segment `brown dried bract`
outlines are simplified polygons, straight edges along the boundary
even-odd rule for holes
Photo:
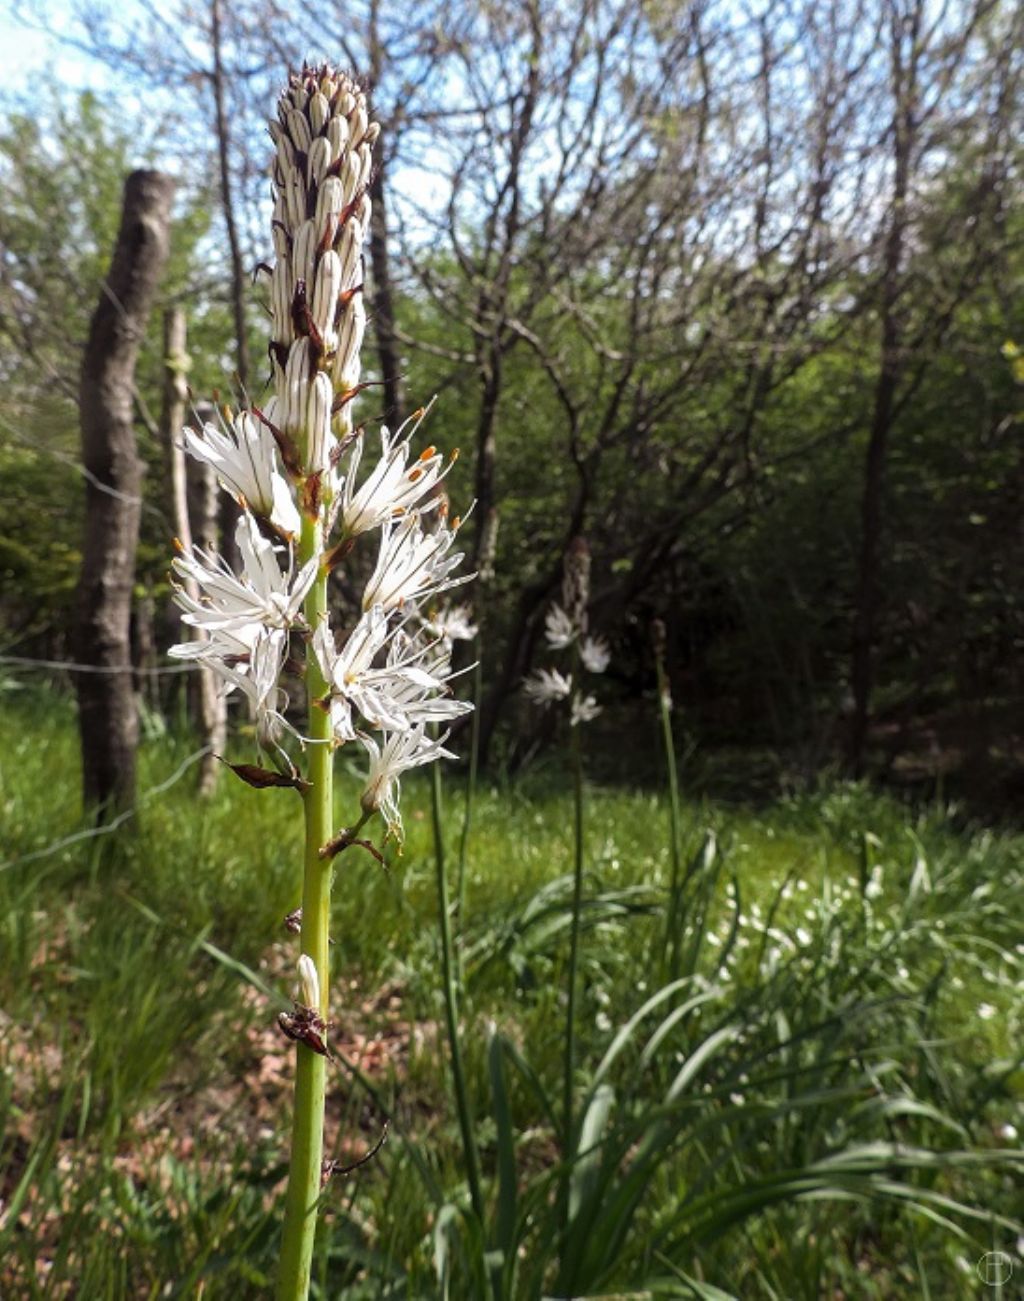
[[[278,1024],[283,1033],[290,1039],[303,1043],[314,1052],[334,1061],[334,1056],[326,1043],[327,1024],[317,1010],[296,1002],[292,1013],[283,1012],[278,1015]]]

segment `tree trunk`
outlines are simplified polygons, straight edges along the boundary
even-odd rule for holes
[[[879,586],[880,545],[883,528],[884,479],[901,365],[902,328],[899,319],[902,265],[908,219],[908,203],[916,121],[915,51],[922,7],[917,3],[909,25],[894,15],[892,35],[893,121],[893,185],[889,223],[884,252],[881,288],[880,370],[875,390],[872,419],[867,448],[861,511],[861,545],[855,601],[851,664],[852,712],[847,760],[851,774],[857,778],[863,774],[871,707]],[[908,62],[904,63],[904,42],[909,42]]]
[[[400,364],[400,351],[395,331],[394,301],[388,238],[385,166],[382,138],[392,133],[386,130],[378,137],[375,148],[375,163],[370,181],[371,212],[369,242],[373,284],[373,318],[384,393],[384,418],[393,430],[400,425],[403,418],[403,398]],[[383,74],[387,54],[380,36],[380,17],[378,0],[371,0],[368,10],[368,30],[367,34],[371,90],[375,90]]]
[[[165,375],[162,429],[169,460],[172,516],[177,537],[187,550],[195,541],[208,550],[216,545],[216,483],[213,467],[187,457],[181,442],[181,431],[186,423],[187,384],[186,319],[183,307],[175,306],[166,312],[164,320]],[[223,752],[226,735],[226,701],[217,688],[216,678],[210,669],[199,665],[193,679],[189,699],[202,740],[210,749],[200,762],[199,793],[204,796],[212,795],[221,767],[215,755]],[[199,592],[194,580],[184,579],[185,585],[193,599],[199,600]],[[201,630],[193,630],[192,636],[205,637]],[[198,526],[193,530],[192,518]]]
[[[473,568],[479,572],[488,536],[488,528],[496,507],[496,448],[498,408],[502,385],[503,358],[500,343],[496,342],[481,361],[480,372],[482,377],[480,410],[477,424],[474,484],[474,509],[476,525],[472,556]]]
[[[403,399],[399,347],[395,332],[394,303],[387,230],[385,174],[383,154],[378,136],[378,162],[371,179],[370,192],[372,202],[369,240],[373,283],[373,317],[384,392],[384,413],[386,421],[392,429],[401,424],[403,417]]]
[[[141,503],[142,466],[137,453],[133,424],[133,389],[136,358],[168,250],[170,212],[174,189],[174,179],[154,171],[135,171],[126,180],[120,228],[110,269],[90,327],[80,378],[80,413],[83,463],[86,474],[86,518],[76,624],[76,659],[97,671],[76,674],[85,804],[102,812],[129,805],[134,799],[138,723],[131,673],[130,614]]]
[[[867,448],[861,510],[861,546],[855,604],[851,673],[853,703],[849,747],[849,765],[852,776],[858,777],[863,774],[873,682],[873,654],[877,618],[880,542],[883,523],[884,477],[898,376],[896,357],[896,329],[887,315],[883,323],[882,363],[875,393],[873,418]]]

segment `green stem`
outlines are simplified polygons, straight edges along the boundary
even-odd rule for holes
[[[563,1156],[568,1159],[573,1138],[573,1103],[576,1047],[576,1015],[584,856],[583,833],[583,794],[581,726],[571,728],[571,746],[574,794],[574,861],[569,963],[563,1086]],[[564,1201],[568,1209],[568,1198]]]
[[[308,1297],[321,1181],[326,1073],[326,1059],[299,1042],[297,1050],[291,1159],[277,1291],[278,1301],[304,1301]],[[329,714],[312,703],[326,694],[328,688],[311,647],[306,652],[306,676],[310,754],[307,778],[310,787],[304,792],[305,838],[302,907],[301,951],[313,958],[319,978],[322,1017],[328,1019],[331,864],[319,857],[319,848],[331,838],[333,815],[331,724]],[[327,616],[327,574],[321,572],[310,591],[303,609],[311,631]],[[320,524],[304,518],[299,553],[300,566],[321,550]]]
[[[668,776],[670,824],[671,881],[665,933],[662,951],[664,961],[669,954],[668,976],[670,981],[677,979],[679,974],[681,935],[680,897],[681,881],[681,824],[677,769],[671,715],[670,695],[663,662],[659,654],[656,658],[657,682],[662,733]]]
[[[450,1052],[452,1077],[472,1207],[480,1226],[481,1235],[487,1232],[479,1157],[471,1121],[467,1088],[458,1027],[458,1018],[449,893],[446,878],[441,799],[441,780],[439,766],[436,762],[431,765],[432,785],[432,810],[437,894],[441,941],[442,977],[446,1024]]]
[[[471,729],[469,768],[456,872],[456,897],[454,915],[457,938],[457,958],[459,966],[458,976],[461,985],[462,974],[461,963],[462,937],[464,921],[465,884],[467,855],[478,769],[480,707],[482,691],[482,678],[480,657],[481,648],[478,640],[478,659],[474,670],[473,687],[473,709]]]

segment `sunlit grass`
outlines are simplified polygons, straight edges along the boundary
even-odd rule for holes
[[[288,999],[293,942],[281,920],[297,902],[298,850],[292,791],[251,792],[228,773],[209,807],[195,800],[192,769],[162,794],[146,800],[193,752],[187,737],[150,739],[141,750],[139,814],[118,838],[85,839],[43,856],[38,852],[80,829],[75,721],[66,700],[28,691],[4,695],[0,709],[0,948],[0,1055],[5,1073],[0,1098],[0,1295],[118,1297],[263,1296],[274,1267],[289,1092],[270,1068],[290,1060],[271,1032],[274,1011]],[[1022,838],[957,828],[944,812],[920,815],[863,788],[836,787],[751,810],[692,802],[684,806],[684,862],[695,863],[710,830],[718,851],[696,875],[687,943],[695,989],[718,989],[714,1003],[666,1034],[663,1051],[644,1059],[631,1049],[612,1070],[627,1163],[631,1130],[697,1042],[716,1025],[745,1024],[746,1045],[728,1046],[693,1086],[692,1125],[720,1116],[711,1148],[696,1139],[654,1173],[608,1282],[660,1271],[667,1295],[690,1296],[697,1276],[744,1297],[816,1298],[842,1286],[869,1297],[936,1296],[975,1295],[968,1271],[987,1243],[1011,1241],[991,1217],[1012,1214],[1020,1196],[1009,1171],[939,1164],[912,1184],[977,1212],[971,1222],[935,1201],[932,1218],[866,1203],[791,1200],[698,1243],[678,1216],[729,1134],[738,1185],[856,1138],[1009,1150],[1020,1115]],[[428,783],[408,781],[403,803],[408,841],[384,870],[368,856],[346,855],[335,892],[335,994],[340,1042],[360,1047],[374,1098],[339,1068],[334,1077],[330,1129],[341,1153],[365,1150],[390,1112],[393,1138],[370,1168],[334,1187],[317,1258],[322,1297],[435,1296],[440,1207],[462,1205],[466,1194],[442,1042]],[[488,1025],[525,1056],[546,1088],[557,1080],[562,1045],[570,800],[554,769],[479,787],[468,856],[465,926],[461,941],[466,1068],[489,1188],[504,1150]],[[579,1029],[581,1079],[594,1070],[616,1032],[656,990],[669,863],[667,802],[656,792],[595,786],[587,792],[587,887]],[[505,1080],[521,1197],[535,1218],[521,1226],[524,1261],[543,1239],[543,1200],[530,1183],[558,1160],[537,1096],[506,1062]],[[797,1064],[821,1095],[786,1112],[780,1078]],[[452,1297],[475,1295],[454,1234]],[[453,845],[460,812],[460,783],[450,776],[446,790]],[[784,1026],[807,1028],[797,1045],[780,1051]],[[847,1097],[828,1057],[851,1063]],[[515,1295],[539,1296],[524,1264]],[[355,784],[340,774],[338,819]],[[754,1079],[744,1062],[765,1053]]]

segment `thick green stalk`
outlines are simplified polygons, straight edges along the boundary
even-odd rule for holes
[[[291,1159],[277,1292],[278,1301],[305,1301],[308,1295],[321,1181],[326,1073],[326,1059],[299,1042],[297,1052]],[[329,860],[320,859],[319,850],[332,836],[333,809],[331,728],[329,714],[312,703],[326,694],[328,688],[311,647],[306,654],[309,753],[308,786],[304,794],[305,838],[302,902],[301,952],[313,958],[319,978],[321,1014],[327,1021],[329,981],[329,929],[332,868]],[[327,574],[319,574],[305,602],[304,613],[312,630],[327,616]],[[320,524],[304,519],[299,554],[300,566],[320,550]]]
[[[472,1207],[479,1222],[481,1235],[487,1231],[479,1158],[470,1113],[468,1095],[458,1027],[457,997],[449,895],[446,876],[441,799],[441,783],[439,765],[435,762],[432,766],[432,815],[434,838],[436,881],[441,942],[442,977],[446,1024],[450,1052],[452,1076]]]
[[[670,982],[678,978],[681,938],[680,892],[681,888],[681,823],[677,769],[671,715],[670,695],[663,661],[659,654],[656,658],[657,681],[661,724],[669,787],[671,874],[669,902],[663,948],[663,958],[669,954],[668,975]]]
[[[581,727],[577,725],[571,729],[571,742],[574,796],[574,862],[568,981],[563,1087],[563,1157],[569,1159],[573,1138],[573,1104],[576,1046],[576,1016],[580,933],[581,921],[584,850],[583,841],[583,797]],[[568,1209],[568,1198],[564,1201]]]

